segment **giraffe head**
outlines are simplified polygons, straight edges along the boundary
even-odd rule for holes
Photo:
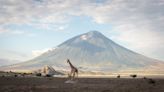
[[[67,59],[67,63],[71,62],[69,61],[71,60]]]

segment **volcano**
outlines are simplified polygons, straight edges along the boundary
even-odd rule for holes
[[[11,68],[9,69],[33,69],[42,67],[45,65],[50,65],[54,67],[56,69],[67,69],[68,65],[66,62],[67,57],[75,66],[76,66],[80,69],[84,70],[97,71],[102,71],[106,72],[117,71],[128,70],[147,69],[148,67],[151,69],[155,67],[159,67],[157,66],[163,64],[162,61],[150,58],[132,51],[121,46],[117,44],[99,32],[97,31],[90,31],[90,32],[79,35],[72,38],[68,40],[57,46],[51,50],[46,52],[39,56],[31,60],[21,63],[9,66],[7,66]]]

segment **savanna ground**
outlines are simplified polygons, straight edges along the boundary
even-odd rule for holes
[[[0,92],[164,92],[164,79],[153,79],[155,83],[151,83],[148,79],[138,78],[132,79],[134,78],[79,78],[77,83],[72,84],[64,82],[67,81],[67,78],[63,78],[45,77],[15,77],[9,76],[7,77],[0,77]]]

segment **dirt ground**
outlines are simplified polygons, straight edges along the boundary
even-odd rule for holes
[[[164,79],[153,79],[154,82],[151,81],[147,79],[139,78],[134,79],[130,78],[119,78],[121,79],[113,78],[79,78],[77,82],[73,84],[67,83],[64,82],[68,79],[64,78],[56,78],[38,77],[0,77],[0,92],[164,92]]]

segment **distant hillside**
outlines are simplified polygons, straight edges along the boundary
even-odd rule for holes
[[[53,66],[56,70],[68,70],[68,64],[66,63],[66,59],[69,58],[70,60],[75,66],[84,71],[92,71],[111,72],[115,71],[134,70],[141,70],[152,69],[158,70],[162,68],[160,67],[159,69],[159,65],[163,65],[163,62],[155,59],[149,58],[140,54],[136,53],[121,46],[117,44],[100,33],[96,31],[90,31],[90,32],[79,35],[68,40],[59,45],[54,49],[43,54],[29,61],[21,63],[6,67],[3,68],[5,69],[9,69],[7,68],[14,69],[33,69],[42,67],[45,65],[49,65]]]

